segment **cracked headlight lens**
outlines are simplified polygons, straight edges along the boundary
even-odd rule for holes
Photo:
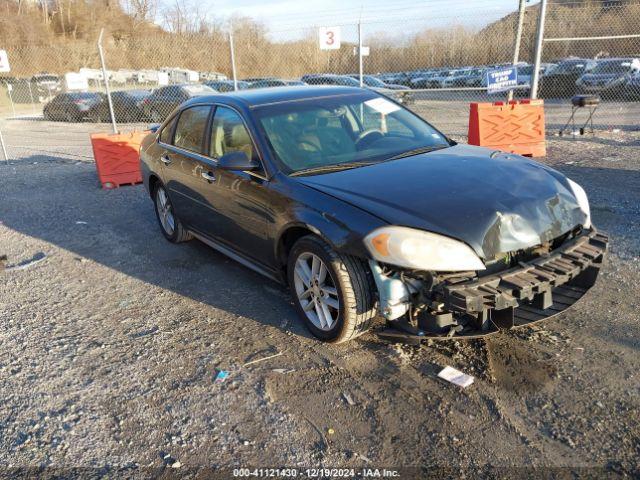
[[[575,197],[580,208],[586,216],[586,219],[583,226],[585,228],[591,228],[591,223],[590,208],[588,198],[586,193],[580,185],[568,178],[567,177],[568,182]]]
[[[484,264],[471,248],[462,242],[437,234],[405,227],[395,226],[378,228],[365,237],[365,244],[371,254],[377,261],[401,267],[432,271],[454,271],[485,270]]]

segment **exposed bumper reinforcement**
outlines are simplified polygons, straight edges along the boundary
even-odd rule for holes
[[[468,321],[443,333],[433,333],[422,331],[417,334],[402,328],[386,327],[377,333],[390,340],[415,342],[429,338],[477,338],[497,333],[501,330],[526,326],[562,313],[582,298],[595,283],[609,243],[608,235],[592,230],[569,241],[550,254],[527,262],[521,262],[519,266],[494,275],[460,283],[444,285],[441,290],[445,310],[449,311],[458,317],[465,317]]]

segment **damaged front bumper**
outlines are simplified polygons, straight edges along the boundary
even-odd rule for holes
[[[414,342],[429,338],[477,338],[493,334],[499,331],[529,325],[554,316],[568,309],[580,299],[595,283],[609,243],[607,236],[593,229],[566,242],[550,253],[525,262],[520,262],[518,266],[492,275],[459,282],[445,282],[433,288],[432,293],[437,299],[429,308],[418,308],[414,319],[405,317],[401,319],[388,322],[386,327],[378,331],[379,335],[391,340]]]

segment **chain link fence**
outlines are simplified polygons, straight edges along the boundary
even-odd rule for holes
[[[187,32],[155,28],[143,35],[125,35],[106,26],[103,46],[106,63],[106,78],[100,60],[97,39],[73,39],[57,42],[0,46],[6,50],[12,71],[0,75],[0,127],[9,158],[34,160],[53,155],[70,160],[92,158],[88,138],[89,132],[107,132],[112,128],[105,86],[109,83],[117,128],[122,131],[146,128],[149,123],[162,121],[179,103],[192,96],[239,89],[302,84],[360,85],[359,45],[363,45],[362,69],[364,86],[401,100],[444,132],[465,141],[470,102],[505,101],[506,94],[488,95],[486,74],[489,69],[512,64],[518,15],[516,1],[513,12],[496,20],[495,13],[471,3],[463,15],[443,13],[426,17],[407,16],[396,10],[381,20],[365,19],[358,23],[330,24],[339,35],[340,49],[320,50],[318,24],[276,23],[267,28],[248,19],[235,19],[225,26],[216,25]],[[547,5],[538,96],[545,99],[548,134],[558,133],[572,113],[571,97],[577,94],[595,94],[602,100],[593,117],[595,129],[624,129],[637,127],[640,116],[640,1],[584,2],[555,0]],[[530,97],[534,66],[536,35],[541,5],[526,6],[520,47],[516,99]],[[587,112],[580,110],[576,121],[580,123]],[[232,58],[231,37],[235,64],[235,82]]]

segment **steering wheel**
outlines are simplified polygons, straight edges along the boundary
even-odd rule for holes
[[[308,148],[304,148],[304,150],[310,153],[321,153],[321,151],[319,147],[315,144],[308,140],[299,140],[298,143],[298,147],[302,147],[303,146]]]
[[[371,144],[380,139],[384,138],[384,133],[377,129],[371,129],[365,131],[360,134],[356,140],[355,144],[356,150],[362,150]]]

